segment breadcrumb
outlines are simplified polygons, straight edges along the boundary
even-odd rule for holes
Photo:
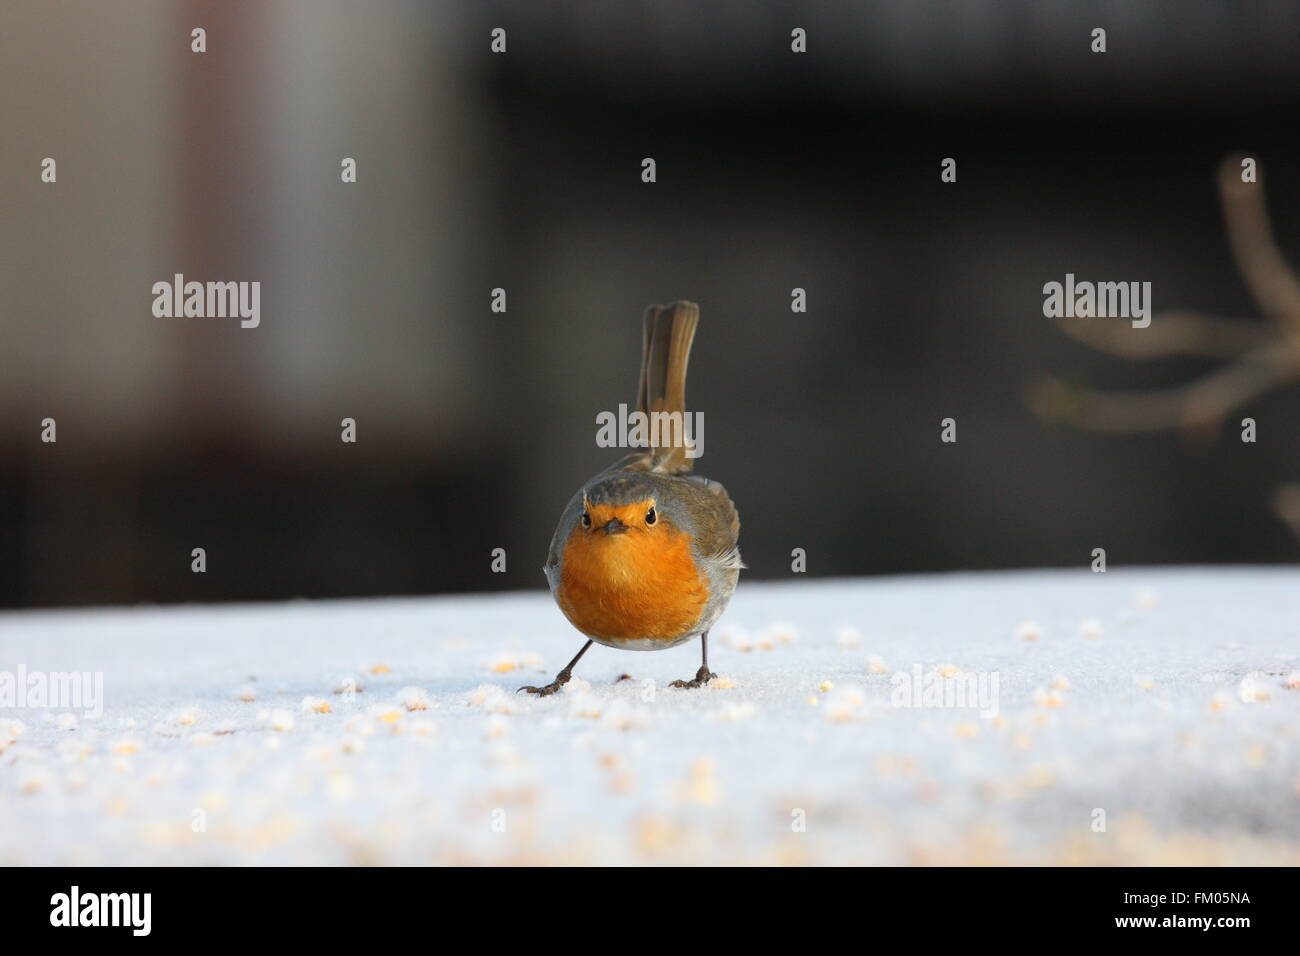
[[[349,675],[343,675],[336,682],[332,693],[336,695],[351,696],[364,691],[363,685],[353,677]]]
[[[1145,609],[1151,609],[1156,607],[1159,603],[1159,595],[1153,588],[1143,588],[1134,592],[1133,599],[1134,604],[1140,608]]]
[[[412,686],[401,689],[396,698],[407,711],[426,711],[430,709],[430,704],[427,691],[422,688]]]
[[[848,649],[860,646],[862,642],[862,634],[856,628],[850,627],[842,627],[837,630],[836,639],[840,647]]]
[[[1053,691],[1039,689],[1034,692],[1033,697],[1035,703],[1039,706],[1047,708],[1058,708],[1064,706],[1065,702],[1065,698],[1060,694]]]
[[[1038,641],[1041,637],[1041,630],[1036,622],[1030,621],[1024,621],[1016,628],[1015,635],[1019,640],[1026,641]]]
[[[826,720],[836,723],[848,722],[860,716],[864,711],[866,698],[859,688],[847,686],[838,690],[826,700]]]

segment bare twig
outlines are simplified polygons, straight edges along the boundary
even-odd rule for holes
[[[1262,169],[1257,169],[1257,183],[1241,182],[1242,156],[1230,156],[1219,166],[1218,181],[1222,208],[1231,249],[1238,269],[1249,291],[1266,317],[1300,325],[1300,281],[1282,256],[1273,233],[1265,204]]]
[[[1229,156],[1218,167],[1217,182],[1229,245],[1243,282],[1265,317],[1263,322],[1216,318],[1188,310],[1158,314],[1145,329],[1091,318],[1057,320],[1063,332],[1099,351],[1132,360],[1179,355],[1222,358],[1228,362],[1200,379],[1178,387],[1122,393],[1099,391],[1051,377],[1040,377],[1028,390],[1027,403],[1044,420],[1098,432],[1125,433],[1178,429],[1189,435],[1218,429],[1225,417],[1273,388],[1300,380],[1300,279],[1283,258],[1273,233],[1265,204],[1261,169],[1256,168],[1256,182],[1242,182],[1243,156]],[[1274,494],[1273,508],[1300,538],[1300,485],[1287,484]]]
[[[1295,536],[1300,541],[1300,484],[1292,483],[1285,483],[1276,489],[1273,496],[1273,504],[1274,510]]]
[[[1225,416],[1297,373],[1293,356],[1276,346],[1268,346],[1199,380],[1182,386],[1117,394],[1087,388],[1049,377],[1041,378],[1030,391],[1029,402],[1040,417],[1086,430],[1116,433],[1131,433],[1178,428],[1197,431],[1218,426]]]
[[[1267,327],[1257,321],[1219,318],[1193,312],[1158,313],[1148,328],[1135,328],[1125,323],[1100,322],[1093,318],[1060,318],[1055,320],[1058,327],[1069,336],[1097,350],[1132,360],[1139,360],[1175,356],[1197,356],[1229,359],[1270,342],[1273,337]]]

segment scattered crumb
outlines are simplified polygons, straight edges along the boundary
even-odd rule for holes
[[[92,747],[83,737],[61,741],[58,749],[61,757],[68,762],[78,762],[83,760],[92,753]]]
[[[51,781],[50,773],[42,768],[30,768],[23,771],[19,777],[18,784],[20,791],[27,794],[35,794],[45,789]]]
[[[586,692],[568,694],[569,703],[568,716],[580,719],[599,719],[603,713],[602,703],[600,699]]]
[[[834,694],[827,698],[826,711],[826,719],[831,722],[838,723],[848,722],[862,715],[865,709],[866,698],[859,688],[849,686],[838,689]]]
[[[873,674],[884,674],[888,673],[888,669],[883,659],[877,655],[873,655],[868,658],[867,664],[869,672]]]
[[[1253,674],[1242,679],[1238,686],[1238,697],[1244,703],[1250,704],[1268,702],[1271,698],[1271,693],[1266,686],[1263,675]]]
[[[513,714],[516,710],[516,703],[514,698],[504,692],[500,686],[483,684],[470,693],[469,705],[483,709],[491,713],[506,714]]]
[[[859,647],[862,642],[862,635],[856,628],[850,627],[842,627],[837,630],[836,639],[839,646],[846,649]]]
[[[487,662],[488,669],[494,673],[507,673],[519,670],[541,668],[543,664],[543,658],[539,655],[532,653],[526,653],[522,654],[506,651],[497,654]]]
[[[427,691],[422,688],[412,686],[404,688],[398,693],[397,698],[401,705],[409,712],[430,710],[430,704]]]
[[[268,717],[268,726],[273,730],[280,732],[285,732],[293,730],[294,726],[294,716],[290,711],[282,709],[278,709],[271,712]]]
[[[827,680],[823,680],[819,685],[819,691],[827,692],[833,689],[834,685],[831,681]]]
[[[725,721],[738,721],[754,716],[758,711],[751,702],[730,703],[713,713],[714,718]]]
[[[242,702],[255,702],[257,699],[256,690],[251,684],[247,684],[238,688],[234,693],[235,699]]]
[[[1143,609],[1151,609],[1155,607],[1159,604],[1159,596],[1155,590],[1150,588],[1143,588],[1134,592],[1133,597],[1133,601],[1136,606]]]
[[[1054,785],[1056,778],[1056,773],[1049,767],[1040,764],[1031,767],[1023,782],[1028,787],[1034,789],[1042,789]]]
[[[610,703],[604,713],[602,720],[603,726],[612,729],[622,731],[646,726],[649,722],[645,711],[635,707],[624,700],[615,700]]]
[[[1102,628],[1099,622],[1095,619],[1087,619],[1080,623],[1080,635],[1085,639],[1097,639],[1101,637],[1102,633]]]
[[[1053,691],[1039,689],[1034,692],[1033,697],[1035,704],[1042,707],[1049,708],[1058,708],[1064,706],[1065,702],[1065,698],[1060,694]]]
[[[714,760],[705,756],[697,760],[690,766],[686,780],[680,789],[681,798],[685,801],[705,806],[715,806],[721,802],[722,790],[716,777]]]
[[[1041,637],[1041,630],[1036,622],[1030,621],[1024,621],[1016,628],[1015,635],[1019,640],[1026,641],[1038,641]]]
[[[777,644],[786,645],[792,644],[797,642],[799,637],[798,631],[791,625],[787,623],[778,621],[769,626],[768,631],[772,638]]]
[[[322,698],[308,696],[303,698],[300,707],[301,711],[305,713],[327,714],[333,711],[330,703]]]
[[[392,668],[385,664],[381,663],[376,663],[362,669],[373,676],[386,675],[392,673]]]

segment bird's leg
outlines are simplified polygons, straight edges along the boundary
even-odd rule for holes
[[[673,681],[670,686],[691,689],[702,687],[717,676],[709,670],[707,660],[707,643],[708,631],[701,635],[702,657],[702,664],[693,680],[689,681],[679,680]]]
[[[523,691],[542,696],[554,694],[570,681],[573,668],[594,641],[588,640],[577,654],[559,673],[553,682],[542,687],[530,686],[525,686],[518,688],[517,693]]]

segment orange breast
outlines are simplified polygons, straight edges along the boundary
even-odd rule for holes
[[[664,527],[653,533],[634,531],[623,534],[584,533],[580,527],[572,533],[564,548],[561,580],[556,593],[561,608],[573,625],[589,637],[613,641],[642,639],[672,641],[692,631],[710,597],[706,578],[701,574],[690,551],[688,536]]]

